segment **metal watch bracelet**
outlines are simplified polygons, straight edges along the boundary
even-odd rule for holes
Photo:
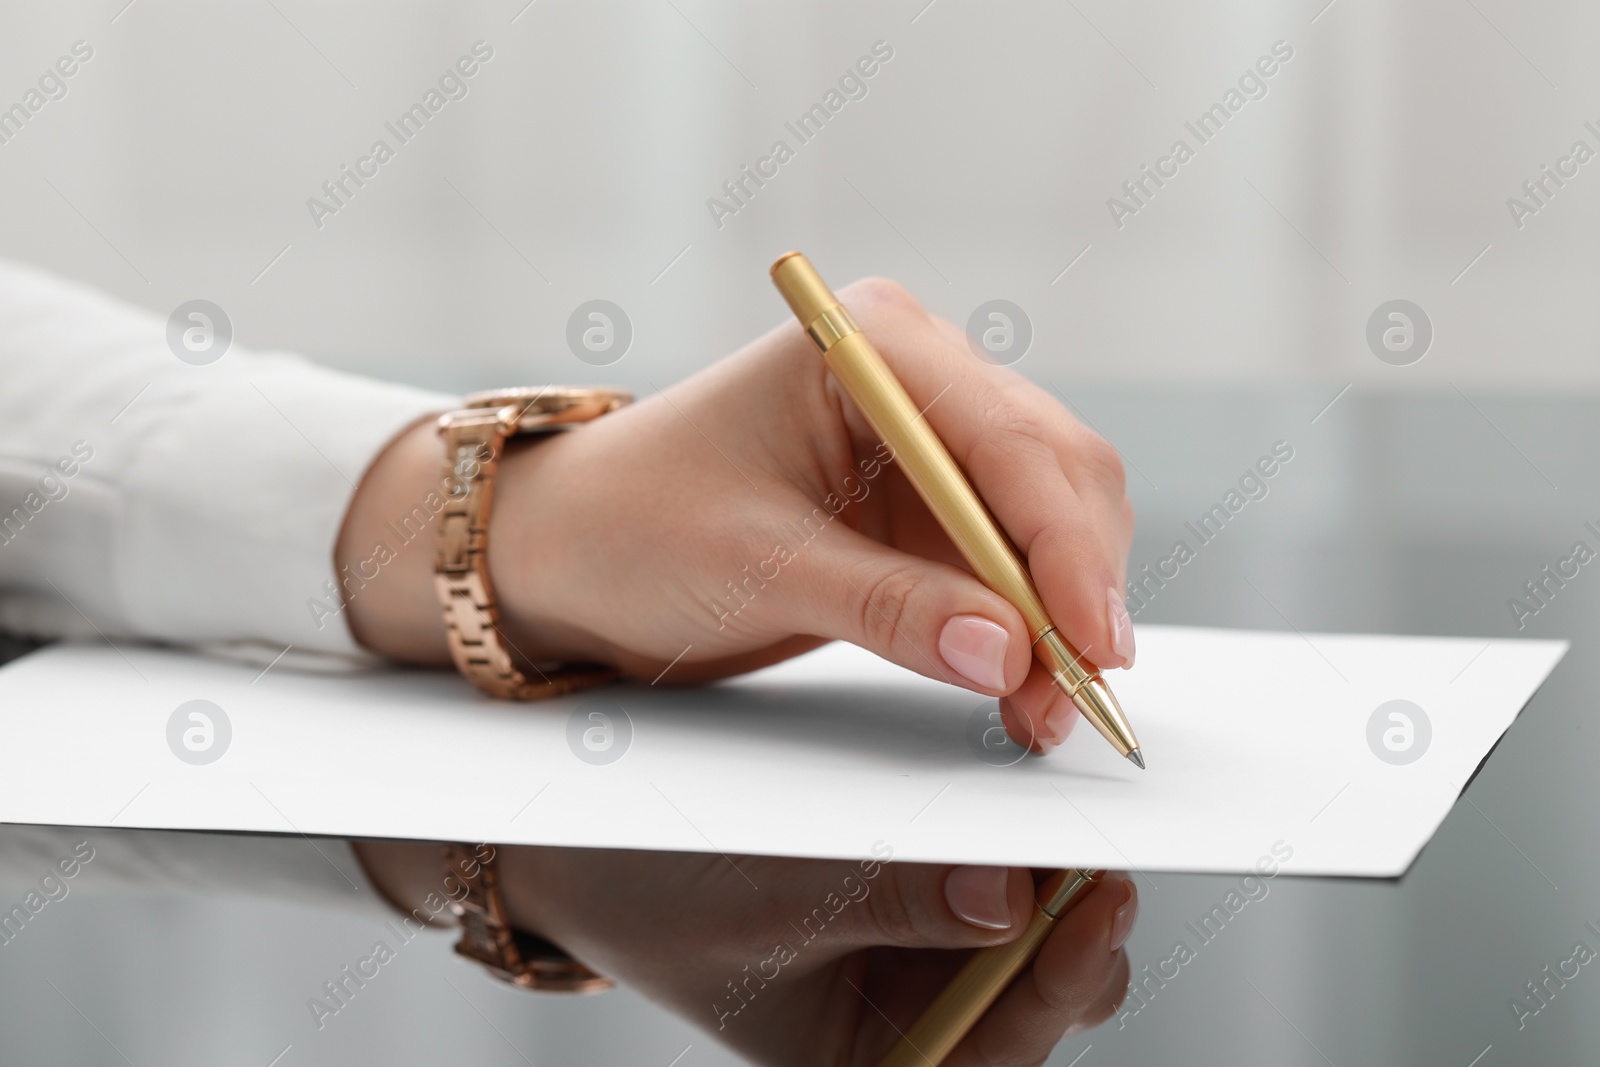
[[[461,923],[461,937],[455,947],[456,954],[484,965],[495,977],[524,989],[568,993],[593,993],[612,987],[613,982],[582,964],[548,940],[510,926],[499,882],[497,850],[491,846],[443,845],[445,887],[454,913]]]
[[[611,681],[616,673],[602,666],[538,664],[518,654],[503,633],[493,585],[488,570],[488,530],[498,465],[507,441],[517,435],[558,432],[617,409],[632,401],[629,392],[599,387],[512,389],[470,395],[462,408],[441,415],[437,425],[446,450],[441,490],[445,505],[439,517],[434,571],[451,655],[458,669],[479,689],[503,699],[536,700]],[[524,667],[538,677],[529,678]]]

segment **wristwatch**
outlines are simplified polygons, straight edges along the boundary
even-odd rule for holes
[[[521,988],[548,992],[591,993],[609,989],[614,983],[580,963],[550,941],[527,932],[513,929],[508,921],[498,878],[497,854],[492,845],[481,845],[474,848],[459,844],[443,845],[445,884],[453,912],[461,921],[462,937],[455,947],[457,954],[484,965],[494,976]],[[452,880],[464,889],[458,894],[452,886]]]
[[[627,405],[633,397],[625,391],[601,387],[510,389],[469,395],[461,408],[440,416],[437,426],[446,450],[442,481],[444,506],[439,515],[435,563],[435,585],[442,607],[448,642],[456,666],[476,687],[496,697],[521,700],[542,699],[614,680],[616,672],[601,666],[577,664],[536,664],[515,650],[500,628],[498,608],[487,564],[487,536],[497,466],[507,440],[518,435],[560,432]],[[523,670],[529,669],[538,677],[530,679]]]
[[[438,428],[446,450],[441,490],[444,500],[436,542],[435,584],[442,608],[450,652],[459,670],[478,688],[498,698],[538,700],[613,680],[616,672],[602,666],[575,664],[537,664],[516,651],[499,627],[499,613],[487,563],[487,533],[493,500],[494,480],[506,441],[518,435],[561,432],[629,404],[629,392],[599,387],[511,389],[470,395],[461,408],[439,417]],[[442,852],[447,887],[455,880],[464,890],[449,896],[463,931],[455,952],[484,965],[494,976],[525,989],[577,993],[598,992],[614,984],[542,937],[513,928],[507,919],[493,846],[445,845]],[[521,665],[533,670],[538,680],[528,678]]]

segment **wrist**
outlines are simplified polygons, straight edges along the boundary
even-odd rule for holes
[[[433,416],[404,429],[372,463],[351,502],[335,550],[334,564],[344,592],[346,620],[356,641],[376,654],[398,661],[440,666],[452,664],[434,578],[438,516],[445,456]],[[597,663],[603,651],[576,629],[562,624],[552,595],[560,591],[543,562],[559,557],[559,514],[538,487],[551,439],[510,441],[499,465],[488,531],[490,573],[499,602],[502,634],[520,653],[535,660],[583,660]]]
[[[382,841],[350,841],[350,847],[376,893],[394,910],[427,925],[442,927],[454,926],[454,921],[448,907],[449,889],[444,883],[440,844],[386,840]]]
[[[439,494],[443,454],[432,416],[403,430],[371,464],[352,499],[335,550],[334,563],[344,594],[346,620],[357,643],[388,659],[435,665],[451,663],[433,578],[437,517],[427,503]]]
[[[376,893],[396,911],[432,927],[451,928],[457,925],[448,903],[461,896],[462,884],[450,876],[445,867],[443,847],[440,843],[387,840],[350,841],[351,849]],[[534,877],[531,849],[517,846],[490,846],[501,871],[501,888],[508,922],[516,930],[543,937],[545,922],[537,898],[529,891]]]
[[[582,596],[584,568],[573,543],[571,505],[582,488],[569,474],[574,461],[578,434],[568,432],[511,442],[501,459],[488,532],[488,561],[504,632],[522,654],[536,661],[610,663],[610,645],[573,621],[579,617],[577,598]]]

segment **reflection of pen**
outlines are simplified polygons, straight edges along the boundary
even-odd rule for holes
[[[1061,917],[1079,895],[1103,876],[1101,871],[1064,870],[1055,872],[1036,888],[1036,905],[1031,921],[1020,937],[1011,942],[978,950],[880,1063],[877,1067],[936,1067],[957,1045],[1019,973],[1026,967]]]
[[[1133,731],[1111,691],[1092,662],[1088,666],[1055,628],[1024,565],[944,446],[882,358],[805,257],[789,251],[775,262],[770,270],[774,282],[836,376],[880,437],[888,444],[902,470],[981,582],[1017,607],[1029,628],[1033,652],[1060,688],[1118,752],[1143,770],[1145,763]]]

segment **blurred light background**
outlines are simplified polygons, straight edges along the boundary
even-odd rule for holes
[[[9,104],[78,39],[95,55],[0,154],[0,251],[93,283],[163,313],[196,296],[225,307],[243,344],[294,348],[360,371],[451,387],[599,377],[645,390],[690,374],[783,319],[764,269],[779,251],[802,247],[836,283],[868,273],[894,276],[956,323],[990,297],[1016,301],[1035,321],[1034,349],[1019,368],[1039,379],[1183,387],[1283,383],[1389,388],[1561,390],[1598,384],[1595,230],[1600,167],[1586,167],[1518,230],[1505,201],[1571,147],[1600,109],[1590,46],[1600,32],[1600,10],[1588,4],[1473,2],[1278,4],[963,2],[753,4],[652,0],[629,3],[317,3],[257,0],[225,4],[112,0],[104,4],[13,5],[3,15],[0,99]],[[463,100],[451,102],[336,215],[315,226],[305,202],[355,160],[477,40],[494,48]],[[1294,50],[1266,87],[1120,230],[1105,202],[1159,157],[1278,40]],[[1433,351],[1413,368],[1387,368],[1362,343],[1367,314],[1391,297],[1421,304],[1437,327]],[[562,341],[569,312],[593,297],[618,302],[635,323],[633,350],[604,372],[577,363]],[[814,141],[801,146],[785,129],[880,39],[894,55]],[[796,157],[719,229],[705,202],[783,137]]]
[[[293,349],[357,372],[455,390],[549,381],[619,383],[644,394],[698,371],[786,318],[765,269],[781,250],[803,248],[835,285],[869,273],[898,278],[936,312],[962,325],[984,300],[1012,300],[1031,318],[1034,342],[1015,369],[1057,390],[1123,451],[1141,524],[1135,567],[1281,437],[1306,456],[1236,540],[1144,618],[1280,627],[1284,619],[1221,578],[1245,562],[1301,626],[1509,634],[1503,602],[1595,512],[1591,395],[1600,384],[1596,343],[1600,161],[1584,165],[1519,225],[1506,203],[1582,140],[1600,150],[1600,73],[1593,61],[1600,11],[1594,4],[1477,0],[1183,3],[1178,0],[753,4],[714,0],[314,3],[309,0],[106,0],[0,7],[0,107],[10,107],[78,40],[94,55],[0,150],[0,253],[90,283],[163,315],[197,297],[224,307],[243,346]],[[8,1062],[122,1062],[37,976],[98,973],[89,1011],[139,1062],[265,1064],[288,1042],[284,1065],[340,1062],[734,1063],[703,1036],[624,992],[581,1002],[522,999],[447,961],[443,942],[333,1038],[303,1032],[311,981],[368,939],[353,921],[245,901],[75,901],[76,919],[0,960],[0,997],[27,1008],[0,1021]],[[1286,911],[1239,943],[1335,956],[1366,937],[1395,968],[1370,998],[1345,999],[1359,969],[1288,984],[1343,1007],[1381,1049],[1405,1047],[1398,943],[1412,935],[1386,904],[1362,933],[1319,919],[1322,897],[1285,888]],[[466,87],[320,227],[306,203],[359,158],[479,40],[494,51]],[[569,315],[593,298],[616,302],[633,323],[630,351],[605,368],[579,361],[565,342]],[[1405,367],[1379,361],[1365,340],[1369,315],[1392,298],[1419,304],[1435,331],[1427,356]],[[808,144],[786,129],[880,41],[893,55]],[[1205,145],[1186,130],[1279,42],[1293,54]],[[1192,1009],[1144,1032],[1143,1062],[1213,1062],[1192,1045],[1207,1013]],[[1183,138],[1197,153],[1119,227],[1106,203]],[[706,203],[781,138],[795,156],[720,225]],[[1501,568],[1485,593],[1439,598],[1489,557]],[[1322,1062],[1255,1029],[1263,1042],[1247,1062]],[[515,1043],[466,1010],[440,976],[458,983]],[[1343,587],[1304,565],[1306,545],[1334,559]],[[1486,1011],[1520,984],[1509,971],[1487,982]],[[1217,880],[1171,878],[1197,902],[1217,894]],[[1393,887],[1344,888],[1342,899],[1383,900]]]

